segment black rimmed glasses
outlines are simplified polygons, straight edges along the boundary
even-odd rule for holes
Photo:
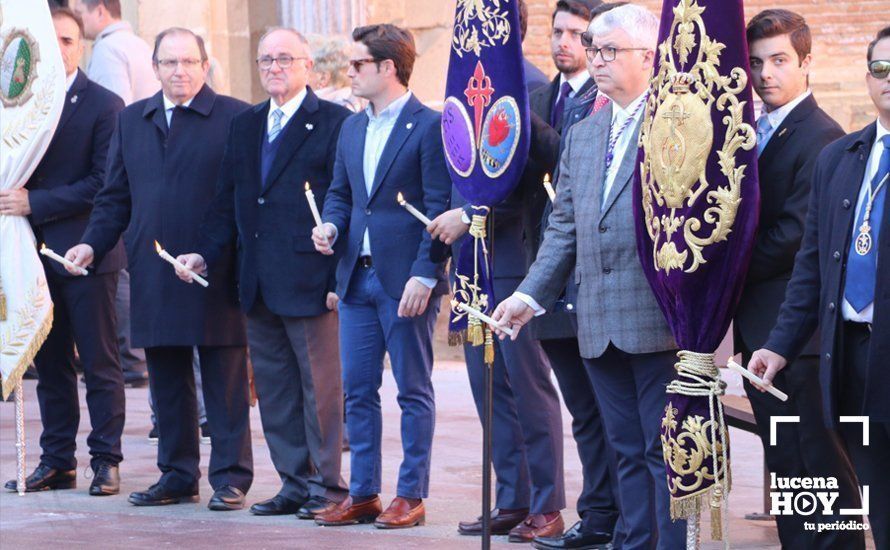
[[[645,51],[649,48],[620,48],[609,46],[600,48],[598,47],[586,47],[585,50],[588,61],[593,63],[597,55],[601,56],[604,62],[610,62],[615,60],[618,52],[625,51]]]
[[[288,55],[282,55],[277,57],[263,56],[257,59],[256,62],[259,68],[263,70],[268,70],[272,68],[273,63],[277,63],[279,68],[284,69],[290,68],[295,60],[305,60],[309,58],[305,57],[295,57]]]
[[[178,65],[182,65],[186,69],[192,69],[203,63],[204,60],[192,58],[185,58],[183,59],[161,59],[157,61],[157,65],[166,70],[175,70]]]
[[[890,73],[890,60],[874,60],[868,63],[868,70],[872,77],[881,80],[887,78]]]

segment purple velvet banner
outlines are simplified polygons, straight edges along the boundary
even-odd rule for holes
[[[525,84],[517,0],[457,0],[442,120],[442,136],[448,166],[453,184],[472,207],[477,216],[471,228],[473,238],[465,240],[456,263],[455,299],[487,312],[493,309],[489,261],[486,254],[484,217],[492,207],[507,197],[517,184],[528,157],[530,126],[527,88]],[[453,310],[451,330],[457,332],[467,329],[467,316]]]
[[[742,290],[758,223],[759,195],[755,133],[742,0],[665,0],[662,10],[658,52],[643,125],[634,197],[638,250],[643,269],[681,350],[712,355],[727,332]],[[687,499],[675,517],[689,517],[693,511],[689,497],[702,495],[715,485],[715,471],[721,492],[728,491],[728,452],[719,400],[723,390],[711,358],[681,353],[677,383],[668,388],[668,406],[661,426],[672,504]],[[698,372],[702,361],[712,365]],[[689,383],[697,387],[696,391],[685,390]]]

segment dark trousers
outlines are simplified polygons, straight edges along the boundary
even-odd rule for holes
[[[559,397],[550,377],[550,365],[538,341],[534,339],[528,330],[523,330],[515,341],[495,339],[495,360],[492,369],[493,382],[492,395],[492,459],[496,477],[496,506],[502,509],[529,508],[532,514],[547,513],[562,510],[565,506],[563,458],[563,432]],[[484,359],[484,347],[465,344],[464,351],[471,388],[479,417],[483,415],[485,366]],[[510,296],[518,285],[520,279],[494,279],[495,296]]]
[[[610,473],[610,465],[614,465],[614,453],[607,443],[599,408],[591,381],[581,357],[577,339],[540,340],[541,345],[548,358],[559,385],[565,404],[572,417],[572,430],[582,466],[583,484],[577,503],[577,510],[582,522],[582,533],[612,533],[619,515],[614,489],[614,482]]]
[[[843,450],[839,434],[825,425],[819,379],[819,358],[806,356],[800,358],[777,374],[774,384],[789,395],[788,401],[782,402],[771,395],[757,390],[745,379],[744,386],[755,416],[768,470],[780,477],[833,477],[837,479],[839,496],[834,506],[835,511],[845,508],[860,508],[859,494],[853,469]],[[862,531],[844,530],[818,532],[805,530],[804,523],[845,521],[846,517],[837,515],[818,515],[806,516],[795,514],[775,516],[780,540],[784,548],[864,548],[864,535]],[[776,445],[770,445],[770,418],[774,416],[800,416],[800,423],[781,422],[777,424]],[[742,349],[744,364],[750,362],[751,350]]]
[[[273,463],[282,481],[281,496],[301,502],[312,496],[324,496],[337,502],[346,496],[344,483],[340,475],[342,446],[343,400],[336,314],[332,312],[314,317],[283,317],[271,312],[259,295],[248,316],[248,338],[263,429]]]
[[[341,356],[346,404],[346,422],[350,440],[351,464],[350,495],[367,496],[378,494],[381,490],[382,454],[382,416],[379,390],[382,384],[384,354],[388,352],[391,361],[392,373],[398,388],[397,400],[401,410],[401,439],[404,457],[398,475],[397,495],[406,498],[424,498],[428,497],[432,445],[435,423],[435,402],[431,374],[433,366],[432,336],[439,305],[436,297],[431,297],[424,313],[411,319],[397,316],[399,301],[386,294],[373,267],[359,267],[352,277],[349,289],[340,303]]]
[[[119,350],[121,367],[124,372],[140,373],[144,376],[146,369],[146,359],[144,350],[140,348],[133,348],[130,339],[131,332],[130,327],[130,276],[127,270],[123,269],[119,273],[115,296],[115,309],[117,316],[117,345]]]
[[[685,547],[686,521],[671,521],[669,492],[665,480],[665,467],[660,436],[661,419],[667,402],[665,389],[674,374],[675,351],[640,354],[629,354],[610,345],[601,356],[593,359],[584,359],[600,408],[604,429],[616,453],[619,502],[622,519],[624,550],[650,548],[656,545],[658,549],[671,550]]]
[[[41,461],[54,468],[66,470],[76,469],[75,451],[80,412],[74,357],[75,344],[83,366],[91,428],[87,441],[94,466],[101,462],[119,463],[122,459],[121,439],[125,418],[125,401],[123,380],[116,343],[114,297],[117,280],[117,273],[66,278],[47,268],[48,285],[54,305],[54,318],[51,331],[35,359],[38,375],[37,393],[43,427],[40,442],[42,450]]]
[[[249,415],[249,393],[246,365],[246,348],[241,346],[198,346],[203,384],[203,391],[212,446],[208,472],[210,484],[214,491],[228,484],[247,493],[253,480],[253,467]],[[192,368],[193,346],[165,346],[145,348],[151,389],[155,403],[159,439],[157,464],[162,474],[159,483],[173,490],[197,490],[200,473],[199,469],[200,455],[195,382]]]
[[[868,486],[868,518],[876,548],[880,550],[890,549],[890,472],[890,423],[871,421],[869,425],[869,444],[864,446],[862,423],[839,423],[840,431],[856,472],[860,487]],[[841,345],[843,363],[840,367],[840,382],[839,411],[841,415],[863,416],[864,391],[867,383],[867,367],[870,330],[863,324],[845,322]]]

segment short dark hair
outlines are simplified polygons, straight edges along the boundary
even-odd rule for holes
[[[81,39],[84,38],[84,27],[82,18],[69,8],[65,7],[53,7],[51,10],[51,16],[53,19],[60,18],[68,18],[75,22],[79,30],[79,35]]]
[[[869,43],[867,51],[867,61],[870,63],[872,60],[872,56],[874,48],[878,42],[882,40],[890,37],[890,26],[887,26],[878,31],[874,39]]]
[[[206,62],[208,58],[203,38],[189,29],[178,27],[170,27],[160,32],[155,38],[152,56],[152,61],[155,65],[159,62],[157,57],[160,44],[165,37],[178,34],[185,34],[194,37],[198,46],[202,62]]]
[[[352,35],[354,42],[360,42],[366,46],[371,56],[378,64],[387,59],[393,62],[399,82],[407,86],[410,79],[417,54],[413,37],[409,31],[391,24],[378,24],[354,28]]]
[[[120,0],[82,0],[89,11],[93,11],[98,5],[102,4],[114,19],[121,19],[121,7]]]
[[[592,11],[604,3],[600,0],[559,0],[556,5],[551,17],[551,24],[558,13],[565,12],[583,19],[589,22],[592,17]]]
[[[785,9],[769,9],[760,12],[749,21],[746,30],[746,38],[749,45],[758,40],[788,34],[792,45],[798,56],[800,64],[810,54],[812,45],[811,31],[805,20],[800,14]]]

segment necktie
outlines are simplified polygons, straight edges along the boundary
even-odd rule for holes
[[[272,143],[281,131],[281,120],[284,113],[279,109],[275,109],[272,113],[273,122],[271,127],[268,131],[268,142]]]
[[[863,222],[869,197],[867,195],[860,208],[853,231],[847,259],[845,288],[844,296],[856,312],[861,312],[870,304],[874,302],[875,288],[877,275],[877,249],[879,233],[886,201],[888,183],[884,182],[874,197],[869,218],[871,245],[867,253],[861,254],[856,251],[857,240],[860,236],[860,227]],[[882,138],[883,150],[877,171],[871,182],[872,193],[890,173],[890,135],[886,135]]]
[[[550,123],[551,127],[556,128],[562,121],[563,112],[564,112],[565,101],[571,91],[571,87],[568,81],[566,81],[561,86],[559,90],[559,95],[551,112]]]
[[[758,157],[761,155],[771,136],[773,129],[768,116],[765,112],[758,120],[756,133],[757,139],[757,147]]]
[[[609,98],[602,94],[598,94],[594,102],[592,110],[592,115],[598,112],[610,102]]]

